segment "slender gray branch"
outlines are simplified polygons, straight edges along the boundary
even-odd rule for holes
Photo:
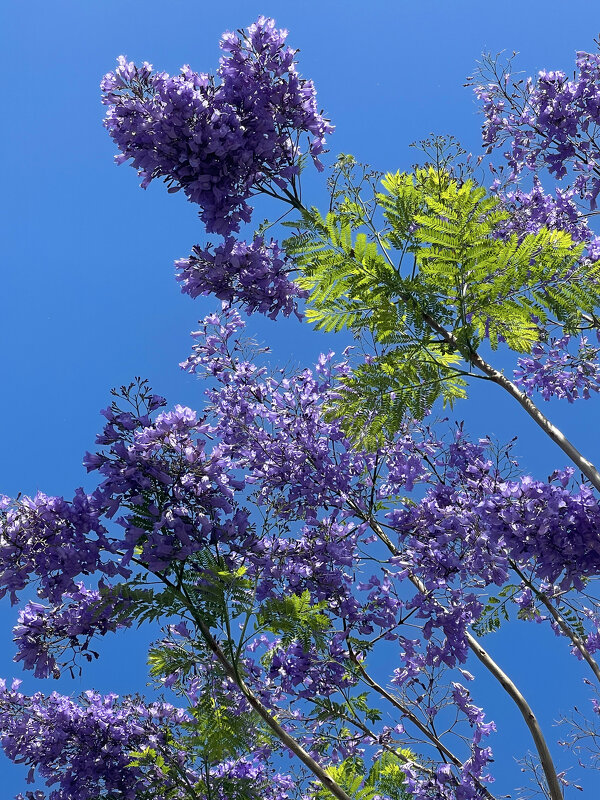
[[[575,632],[553,604],[550,599],[545,593],[540,591],[522,572],[515,563],[511,560],[511,566],[526,586],[530,589],[549,612],[564,635],[572,642],[591,669],[600,684],[600,667],[587,648],[584,639]]]
[[[600,492],[600,473],[591,461],[585,458],[563,433],[547,418],[542,413],[532,400],[501,372],[493,367],[476,352],[470,352],[460,345],[453,334],[436,321],[433,317],[424,312],[423,317],[425,322],[449,344],[459,352],[467,362],[476,367],[489,379],[510,394],[521,406],[544,432],[557,444],[575,465],[590,481],[595,488]]]
[[[440,754],[445,757],[458,768],[462,768],[462,760],[452,752],[410,709],[378,683],[369,675],[360,661],[354,655],[352,659],[367,684],[396,708],[433,744]],[[489,790],[475,778],[475,782],[482,793],[489,800],[496,800]]]
[[[330,791],[332,795],[340,800],[353,800],[310,755],[277,721],[271,713],[261,702],[243,680],[235,667],[228,659],[204,621],[185,594],[165,577],[161,575],[161,579],[178,595],[188,608],[207,646],[216,657],[228,677],[235,683],[246,698],[249,704],[284,745],[311,771],[324,787]]]
[[[549,749],[536,716],[523,695],[516,685],[487,652],[480,643],[477,638],[470,633],[466,631],[466,640],[470,649],[502,687],[511,698],[519,710],[529,730],[535,745],[549,788],[551,800],[563,800],[563,793]],[[371,517],[366,517],[356,505],[351,503],[352,510],[371,525],[372,529],[393,555],[398,556],[400,553],[378,522]],[[415,587],[423,594],[428,594],[427,588],[417,576],[409,572],[409,578]]]

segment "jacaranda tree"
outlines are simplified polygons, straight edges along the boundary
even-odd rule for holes
[[[545,732],[516,682],[486,651],[488,635],[516,617],[547,625],[589,670],[590,687],[600,682],[600,602],[593,595],[600,569],[600,473],[543,412],[539,401],[555,397],[572,402],[599,390],[600,243],[590,223],[600,188],[600,54],[578,53],[576,75],[543,71],[536,80],[512,83],[508,70],[493,59],[472,80],[483,109],[486,158],[495,176],[489,189],[476,180],[478,167],[453,141],[435,136],[422,144],[423,162],[411,173],[378,175],[348,155],[328,166],[328,209],[306,205],[300,186],[304,168],[321,170],[332,125],[318,109],[314,85],[299,76],[285,33],[263,17],[245,31],[224,34],[215,75],[184,69],[176,77],[121,59],[102,82],[107,132],[146,185],[159,178],[197,205],[211,243],[196,244],[176,265],[183,293],[221,300],[220,310],[202,319],[184,368],[207,386],[205,405],[197,410],[167,403],[139,378],[114,393],[96,453],[87,453],[84,465],[98,477],[95,492],[77,491],[71,500],[39,494],[0,501],[0,593],[16,604],[22,591],[38,590],[19,612],[15,658],[40,679],[75,671],[93,658],[95,638],[145,623],[156,626],[158,640],[147,655],[154,698],[23,694],[18,683],[0,686],[0,730],[5,753],[48,787],[19,794],[19,800],[493,800],[493,738],[511,733],[499,730],[478,704],[477,680],[464,668],[469,657],[505,691],[532,736],[529,764],[542,794],[560,800],[571,785],[569,774],[557,772]],[[513,399],[561,450],[545,483],[521,472],[508,444],[471,439],[465,426],[435,421],[442,405],[460,404],[475,379]],[[301,317],[328,332],[346,329],[355,338],[341,357],[325,354],[312,369],[273,372],[239,312]],[[576,752],[584,739],[598,765],[597,698],[567,736]],[[272,201],[277,224],[264,223],[250,236],[254,197],[266,196]]]

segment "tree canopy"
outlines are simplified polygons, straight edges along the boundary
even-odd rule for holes
[[[151,624],[159,637],[148,653],[149,677],[160,699],[87,692],[79,699],[57,693],[23,694],[19,682],[0,684],[0,735],[5,753],[48,787],[27,791],[19,800],[271,800],[494,800],[493,736],[504,736],[478,703],[478,682],[466,660],[499,684],[529,730],[533,754],[524,760],[542,796],[559,800],[578,785],[555,765],[555,747],[517,683],[488,653],[487,637],[517,619],[545,624],[586,667],[591,691],[599,681],[600,615],[594,584],[600,571],[600,472],[540,408],[539,398],[587,399],[600,389],[598,330],[600,251],[590,223],[598,192],[596,129],[600,92],[600,54],[578,53],[574,80],[557,71],[513,83],[499,61],[485,60],[473,83],[484,113],[484,139],[495,180],[488,188],[478,180],[478,163],[451,137],[434,136],[420,145],[421,161],[412,172],[379,174],[349,155],[327,160],[331,122],[319,109],[313,82],[301,77],[284,32],[264,16],[250,27],[222,35],[220,64],[212,76],[184,67],[175,77],[121,57],[102,82],[106,128],[119,152],[116,161],[134,166],[144,187],[158,179],[199,207],[199,219],[218,242],[198,244],[175,265],[183,293],[222,301],[200,324],[184,369],[203,380],[206,400],[200,409],[168,404],[142,377],[114,391],[95,450],[83,462],[97,482],[91,493],[78,489],[70,499],[42,494],[0,499],[0,595],[15,604],[33,588],[38,597],[22,606],[14,633],[18,660],[39,679],[75,674],[94,658],[96,638]],[[476,380],[508,394],[570,462],[542,481],[520,470],[511,443],[471,437],[466,425],[439,418],[444,406],[458,409]],[[312,368],[279,369],[245,331],[242,314],[297,317],[323,331],[350,334],[354,344],[340,355],[324,353]],[[585,715],[572,717],[567,738],[578,761],[584,741],[597,767],[597,693]],[[327,180],[329,207],[321,210],[303,201],[302,177],[313,166]],[[253,224],[253,203],[258,195],[274,201],[274,221]],[[543,192],[541,180],[558,181],[553,195]]]

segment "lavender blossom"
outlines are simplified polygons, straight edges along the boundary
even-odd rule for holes
[[[46,696],[39,693],[29,697],[18,692],[20,682],[16,681],[10,689],[0,681],[0,733],[2,746],[9,759],[30,766],[30,780],[38,776],[52,789],[49,800],[96,800],[100,791],[117,800],[134,800],[150,788],[173,792],[172,797],[184,799],[186,794],[158,768],[131,766],[133,750],[160,749],[166,745],[169,729],[176,729],[189,719],[184,712],[169,705],[158,703],[146,705],[140,700],[125,697],[120,703],[116,695],[103,696],[91,691],[84,693],[80,703],[56,693]],[[188,769],[184,752],[171,749],[171,757],[193,781],[194,773]]]
[[[176,277],[182,284],[182,291],[193,298],[212,294],[222,301],[232,304],[241,303],[248,314],[257,311],[275,319],[280,311],[287,317],[293,312],[298,314],[296,299],[307,295],[286,277],[293,268],[275,241],[267,243],[259,236],[249,245],[229,237],[211,253],[210,247],[195,246],[189,258],[177,260],[176,266],[180,274]]]
[[[264,186],[273,184],[283,190],[298,173],[299,141],[303,133],[309,137],[309,151],[318,167],[326,136],[334,129],[318,111],[313,83],[298,77],[294,60],[295,52],[285,45],[286,31],[276,29],[273,20],[261,17],[244,35],[225,33],[221,40],[222,55],[216,77],[194,72],[186,65],[177,77],[154,71],[148,62],[139,67],[120,56],[117,70],[106,75],[102,82],[103,101],[108,107],[105,125],[120,151],[117,163],[128,161],[138,170],[145,188],[154,178],[163,177],[173,192],[181,188],[189,200],[201,207],[200,216],[209,232],[228,235],[250,220],[251,210],[247,200]]]
[[[515,372],[515,383],[530,396],[537,390],[547,402],[553,397],[567,399],[570,404],[579,398],[590,399],[590,392],[600,392],[600,366],[598,362],[598,355],[600,348],[591,346],[586,337],[580,337],[578,350],[575,354],[568,349],[573,337],[566,335],[557,339],[551,339],[549,343],[537,343],[533,346],[531,355],[518,358],[518,368]]]
[[[90,647],[92,639],[131,624],[126,615],[132,601],[90,590],[80,583],[74,591],[65,595],[61,604],[50,608],[36,602],[30,602],[20,611],[17,624],[13,630],[13,640],[19,649],[14,661],[23,661],[23,668],[33,670],[36,678],[59,677],[63,666],[56,660],[69,652],[74,665],[78,655],[89,661],[98,656]]]
[[[99,572],[109,577],[117,575],[127,577],[130,572],[114,561],[115,546],[102,521],[102,516],[92,497],[78,490],[71,502],[39,493],[34,498],[24,497],[13,503],[5,503],[0,513],[0,598],[9,593],[13,605],[17,602],[17,594],[34,580],[38,581],[38,596],[58,603],[64,594],[77,591],[75,577]]]
[[[484,112],[483,139],[489,150],[510,139],[510,145],[506,155],[511,171],[511,180],[515,179],[526,169],[536,172],[545,168],[558,179],[564,178],[570,168],[575,173],[574,190],[585,196],[591,208],[595,208],[595,199],[600,189],[600,182],[596,175],[597,156],[594,142],[599,120],[600,98],[600,54],[578,52],[576,58],[577,73],[571,81],[563,71],[540,71],[536,80],[530,78],[521,87],[510,87],[507,79],[500,84],[492,83],[475,86],[475,93],[482,103]]]
[[[577,191],[571,187],[561,189],[556,187],[554,196],[545,193],[538,175],[533,176],[533,187],[529,193],[519,189],[509,190],[503,189],[498,193],[503,206],[509,212],[509,216],[502,224],[499,232],[503,235],[516,234],[520,237],[524,235],[537,233],[544,227],[555,230],[560,230],[570,234],[574,242],[584,244],[586,257],[593,261],[600,259],[600,237],[594,235],[589,226],[587,217],[580,209],[577,200]]]

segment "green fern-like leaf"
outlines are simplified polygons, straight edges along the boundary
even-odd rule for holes
[[[376,760],[368,771],[361,758],[349,758],[339,764],[327,767],[327,772],[334,781],[345,790],[347,794],[355,800],[375,800],[375,798],[384,796],[390,800],[410,800],[411,795],[407,791],[404,785],[405,777],[401,767],[415,757],[410,750],[398,750],[397,753],[386,752]],[[311,800],[330,800],[333,796],[329,790],[322,786],[318,786],[313,789]]]
[[[472,628],[476,635],[483,636],[496,631],[501,627],[503,621],[508,621],[510,617],[508,609],[508,605],[513,602],[513,598],[520,591],[520,587],[512,584],[508,584],[501,589],[497,597],[493,596],[490,597],[477,621],[473,624]]]
[[[377,356],[359,367],[341,389],[341,399],[331,413],[347,420],[347,432],[354,437],[361,434],[363,443],[377,444],[385,434],[396,430],[407,414],[419,417],[438,399],[448,404],[465,395],[464,373],[469,373],[474,354],[485,339],[494,349],[503,344],[518,354],[528,353],[543,334],[547,319],[555,318],[572,331],[600,304],[600,266],[581,260],[582,247],[575,245],[568,233],[546,230],[521,237],[502,235],[501,228],[508,216],[497,200],[471,180],[459,181],[446,171],[428,167],[411,174],[386,175],[376,199],[385,223],[379,232],[356,204],[356,192],[346,199],[353,213],[339,213],[346,201],[337,199],[336,211],[323,216],[315,208],[304,212],[299,220],[288,224],[295,232],[284,244],[299,272],[298,284],[309,292],[306,317],[318,328],[331,333],[347,328],[357,337],[375,342]]]
[[[306,590],[300,595],[291,594],[283,598],[269,598],[262,604],[257,614],[257,626],[271,631],[281,636],[282,645],[286,646],[293,641],[300,641],[305,650],[313,643],[319,648],[323,648],[326,643],[326,633],[331,625],[329,618],[323,613],[327,606],[326,602],[311,603],[310,593]]]

